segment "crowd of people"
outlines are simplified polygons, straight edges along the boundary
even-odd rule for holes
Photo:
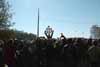
[[[30,41],[16,40],[10,40],[8,41],[0,40],[0,67],[4,67],[4,65],[10,67],[100,67],[100,40],[98,39],[94,39],[96,40],[89,38],[91,39],[79,38],[66,38],[63,36],[62,35],[59,39],[55,39],[51,38],[51,39],[42,38],[38,38],[35,40]]]

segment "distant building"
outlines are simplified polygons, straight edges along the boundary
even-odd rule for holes
[[[93,25],[91,28],[91,32],[90,30],[91,34],[91,38],[94,39],[100,39],[100,27],[97,25]]]

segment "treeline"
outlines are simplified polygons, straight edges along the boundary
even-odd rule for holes
[[[15,30],[8,29],[4,30],[0,30],[0,39],[5,40],[10,39],[14,38],[12,39],[25,40],[32,40],[36,38],[36,35],[34,34],[21,31]]]
[[[31,40],[36,38],[36,35],[34,34],[21,31],[16,30],[14,31],[15,33],[15,38],[17,38],[19,40]]]

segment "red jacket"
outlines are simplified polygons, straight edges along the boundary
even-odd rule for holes
[[[5,47],[4,50],[4,54],[5,64],[15,64],[15,48],[13,47]]]

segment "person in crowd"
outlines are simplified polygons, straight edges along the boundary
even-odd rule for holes
[[[3,51],[4,41],[2,40],[0,40],[0,67],[3,67],[4,66],[4,62]]]
[[[74,60],[73,55],[74,57],[73,53],[74,54],[73,46],[71,45],[73,45],[72,40],[70,37],[67,41],[67,46],[64,47],[64,56],[65,60],[64,58],[65,67],[69,66],[67,67],[73,67],[74,65]]]
[[[61,35],[59,39],[54,39],[50,37],[51,38],[47,39],[43,37],[38,37],[36,40],[32,41],[28,40],[24,41],[18,40],[10,40],[7,42],[6,40],[6,42],[2,40],[0,40],[0,67],[3,67],[5,63],[5,65],[9,66],[7,67],[100,67],[100,39],[93,39],[89,38],[91,39],[79,38],[66,38],[63,34],[62,32]]]
[[[97,40],[92,40],[90,47],[89,46],[88,51],[89,59],[88,59],[91,67],[99,67],[100,65],[100,47],[97,46]]]
[[[63,45],[65,45],[67,40],[67,38],[63,35],[65,34],[61,33],[60,40],[62,41]]]
[[[17,39],[14,43],[16,46],[16,67],[23,67],[24,66],[23,62],[22,58],[23,59],[22,57],[24,45],[26,45],[24,43],[18,40]]]
[[[13,40],[10,40],[5,44],[4,49],[4,63],[8,65],[8,67],[15,67],[15,51],[16,53],[14,42]]]
[[[88,49],[86,44],[85,46],[86,43],[84,39],[82,38],[78,38],[77,41],[75,48],[76,47],[75,51],[76,50],[75,52],[76,56],[75,58],[77,58],[74,60],[78,62],[76,63],[77,65],[77,67],[88,67],[87,60],[87,51]]]

